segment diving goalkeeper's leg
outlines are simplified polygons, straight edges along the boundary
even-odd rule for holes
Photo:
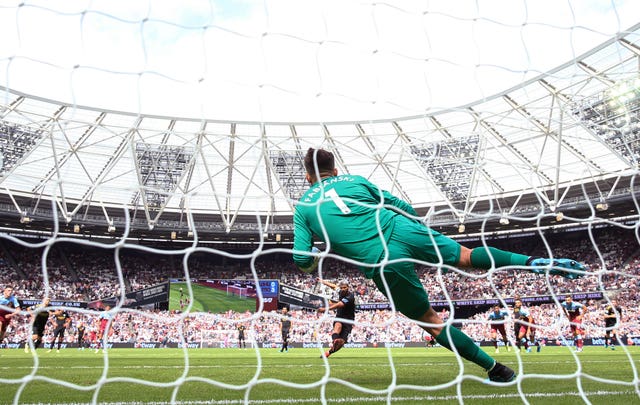
[[[575,279],[585,275],[586,270],[584,265],[572,259],[560,258],[540,258],[506,251],[491,247],[479,247],[472,249],[461,246],[460,257],[458,266],[469,268],[487,269],[508,266],[524,266],[529,267],[529,271],[538,274],[543,274],[548,273],[552,275],[559,275],[569,279]]]
[[[434,326],[420,326],[426,331],[432,335],[439,344],[448,349],[456,352],[462,357],[478,365],[487,371],[489,380],[495,382],[509,382],[515,379],[516,373],[508,367],[498,362],[478,347],[473,340],[464,333],[458,329],[449,325],[444,326],[442,320],[436,312],[430,307],[428,311],[418,320],[430,324]]]
[[[444,325],[443,321],[435,310],[431,306],[423,284],[415,272],[413,263],[406,261],[388,265],[373,275],[373,280],[379,290],[395,304],[395,308],[409,318],[421,322],[420,326],[433,337],[442,346],[456,352],[462,357],[478,365],[487,371],[490,382],[511,382],[515,377],[515,372],[509,368],[499,363],[476,345],[474,341],[461,331],[449,325]],[[389,249],[393,252],[393,246]]]

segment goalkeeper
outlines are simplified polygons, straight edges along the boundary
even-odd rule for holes
[[[304,158],[307,181],[313,186],[300,198],[294,214],[294,262],[302,270],[309,273],[315,270],[319,259],[318,250],[313,245],[314,236],[327,243],[327,248],[341,256],[361,263],[360,270],[375,283],[379,290],[392,301],[398,311],[410,318],[422,322],[421,327],[435,338],[438,343],[487,370],[490,381],[509,382],[515,378],[515,372],[496,361],[482,350],[463,332],[444,323],[430,305],[427,295],[414,269],[416,260],[459,267],[488,269],[493,266],[528,266],[533,273],[558,274],[571,279],[584,275],[584,266],[572,260],[536,258],[488,247],[470,249],[428,227],[416,219],[417,214],[410,204],[377,187],[362,176],[354,175],[338,175],[333,154],[327,150],[309,148]],[[385,265],[379,265],[385,259]]]

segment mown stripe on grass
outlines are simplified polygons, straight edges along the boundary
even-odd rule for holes
[[[114,364],[110,364],[109,369],[184,369],[186,365],[162,365],[158,364],[150,365],[132,365],[126,366]],[[212,364],[200,365],[190,364],[187,368],[194,369],[221,369],[240,368],[257,367],[257,365],[245,364]],[[400,363],[394,364],[395,368],[412,367],[439,366],[458,366],[457,362],[421,362],[417,363]],[[300,364],[269,364],[269,369],[309,368],[316,367],[326,367],[321,360],[316,363]],[[360,367],[364,368],[379,367],[388,367],[390,363],[379,363],[347,364],[329,361],[329,367],[348,367],[351,369]],[[57,365],[41,365],[37,368],[42,370],[51,369],[103,369],[104,365],[89,366],[83,365]],[[617,358],[615,359],[601,360],[585,359],[580,361],[581,364],[597,364],[601,363],[612,364],[630,364],[626,358]],[[575,361],[559,361],[536,361],[535,364],[550,364],[554,365],[563,364],[575,364]],[[7,370],[32,369],[34,366],[4,366],[0,365],[0,370]],[[517,365],[518,361],[501,361],[506,365]]]

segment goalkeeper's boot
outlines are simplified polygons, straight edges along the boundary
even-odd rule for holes
[[[494,366],[488,372],[488,379],[493,382],[504,382],[502,383],[510,382],[514,380],[516,376],[516,374],[513,370],[506,366],[498,362],[496,362]]]
[[[577,261],[570,259],[560,259],[538,258],[530,258],[526,264],[532,267],[532,272],[539,274],[544,274],[546,269],[550,267],[549,274],[552,275],[559,275],[569,279],[576,279],[584,276],[586,272],[585,266]]]

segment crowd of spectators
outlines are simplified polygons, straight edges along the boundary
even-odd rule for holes
[[[233,254],[203,249],[191,251],[185,259],[184,252],[173,254],[155,254],[130,246],[119,250],[93,248],[67,243],[48,249],[27,247],[2,241],[5,245],[0,258],[0,284],[13,286],[19,299],[40,299],[47,293],[54,300],[87,302],[145,288],[172,279],[196,278],[213,279],[278,279],[281,283],[323,295],[332,293],[311,277],[293,267],[290,256],[282,252],[257,256],[251,261],[252,251]],[[638,324],[638,291],[640,276],[640,245],[633,231],[614,227],[605,230],[568,234],[557,234],[487,241],[489,245],[536,256],[573,257],[587,264],[589,275],[578,280],[567,280],[558,276],[547,277],[512,268],[477,272],[452,270],[445,274],[436,266],[420,265],[417,269],[431,300],[465,300],[547,295],[601,291],[607,296],[615,296],[625,310],[622,332],[629,335],[640,335]],[[160,341],[165,338],[177,343],[182,337],[189,342],[223,337],[232,341],[237,323],[243,322],[252,338],[258,342],[277,341],[279,334],[278,313],[225,313],[221,314],[126,310],[118,315],[112,339],[118,342]],[[421,329],[403,317],[384,310],[359,312],[351,340],[361,342],[406,341],[415,342],[424,341],[425,335]],[[322,278],[331,280],[346,279],[356,294],[357,303],[377,303],[388,301],[355,267],[336,258],[326,258],[321,266]],[[319,322],[317,313],[293,308],[294,325],[291,341],[327,341],[331,318]],[[541,326],[540,331],[549,338],[557,338],[559,333],[567,333],[566,320],[555,304],[532,306],[534,317]],[[485,312],[466,319],[459,319],[462,328],[476,340],[485,340],[488,335]],[[603,302],[584,302],[590,309],[585,320],[588,336],[602,336],[604,332],[600,313]],[[13,322],[14,331],[8,335],[20,340],[28,331],[27,322]],[[75,320],[93,324],[95,313],[83,310],[74,313]],[[481,241],[470,241],[466,246],[481,245]]]
[[[115,317],[109,343],[130,343],[138,345],[148,342],[196,343],[205,347],[233,347],[237,337],[237,327],[241,324],[246,327],[247,340],[262,346],[271,344],[275,347],[281,344],[280,322],[281,313],[274,311],[260,313],[229,311],[217,314],[203,312],[183,313],[176,311],[143,311],[123,308]],[[428,335],[414,322],[400,314],[387,310],[357,311],[350,341],[375,345],[385,342],[427,342]],[[290,310],[288,314],[292,319],[290,342],[297,343],[321,342],[326,346],[330,341],[333,320],[332,315],[303,309]],[[571,341],[569,321],[557,304],[543,304],[529,307],[535,321],[538,339],[543,342],[550,339]],[[588,307],[582,324],[587,338],[602,338],[605,332],[603,316],[606,300],[582,302]],[[488,309],[467,319],[452,319],[456,324],[477,342],[490,341],[490,328],[488,322]],[[620,336],[640,337],[640,308],[622,296],[617,300],[624,311],[618,332]],[[91,332],[98,329],[98,311],[70,309],[69,313],[73,321],[73,325],[66,335],[66,341],[72,345],[76,341],[75,326],[81,323],[87,326],[89,333],[86,338],[91,341]],[[27,316],[12,323],[7,338],[9,342],[24,343],[30,334],[30,324]],[[510,338],[514,338],[512,329],[513,319],[508,319],[506,328]],[[447,321],[450,316],[449,310],[441,310],[441,316]],[[45,336],[52,336],[49,330]]]
[[[16,245],[4,250],[13,252],[12,261],[0,257],[1,284],[12,284],[20,297],[37,299],[45,293],[45,272],[53,300],[89,301],[120,295],[121,291],[134,291],[172,279],[196,278],[205,279],[277,279],[282,283],[308,291],[318,288],[315,279],[299,271],[293,266],[290,256],[282,253],[257,257],[253,263],[248,259],[241,260],[219,254],[195,252],[184,262],[183,255],[152,254],[134,249],[121,249],[115,261],[113,249],[86,249],[67,245],[51,250],[42,261],[43,248],[30,248]],[[547,278],[518,269],[497,269],[479,272],[451,270],[442,277],[442,283],[437,281],[438,267],[422,265],[417,270],[432,300],[490,298],[520,295],[526,296],[584,292],[603,290],[611,291],[637,289],[640,268],[636,255],[640,246],[632,232],[623,233],[614,231],[605,233],[593,242],[588,238],[580,238],[568,243],[561,239],[554,244],[553,255],[557,257],[574,257],[588,265],[590,275],[578,280],[567,280],[561,277]],[[356,290],[358,302],[383,302],[387,299],[352,265],[334,258],[329,258],[322,263],[322,277],[326,279],[347,279]],[[519,251],[533,255],[546,256],[544,244],[528,252],[516,246],[503,246],[506,250]],[[16,263],[23,277],[11,266],[11,262]]]

